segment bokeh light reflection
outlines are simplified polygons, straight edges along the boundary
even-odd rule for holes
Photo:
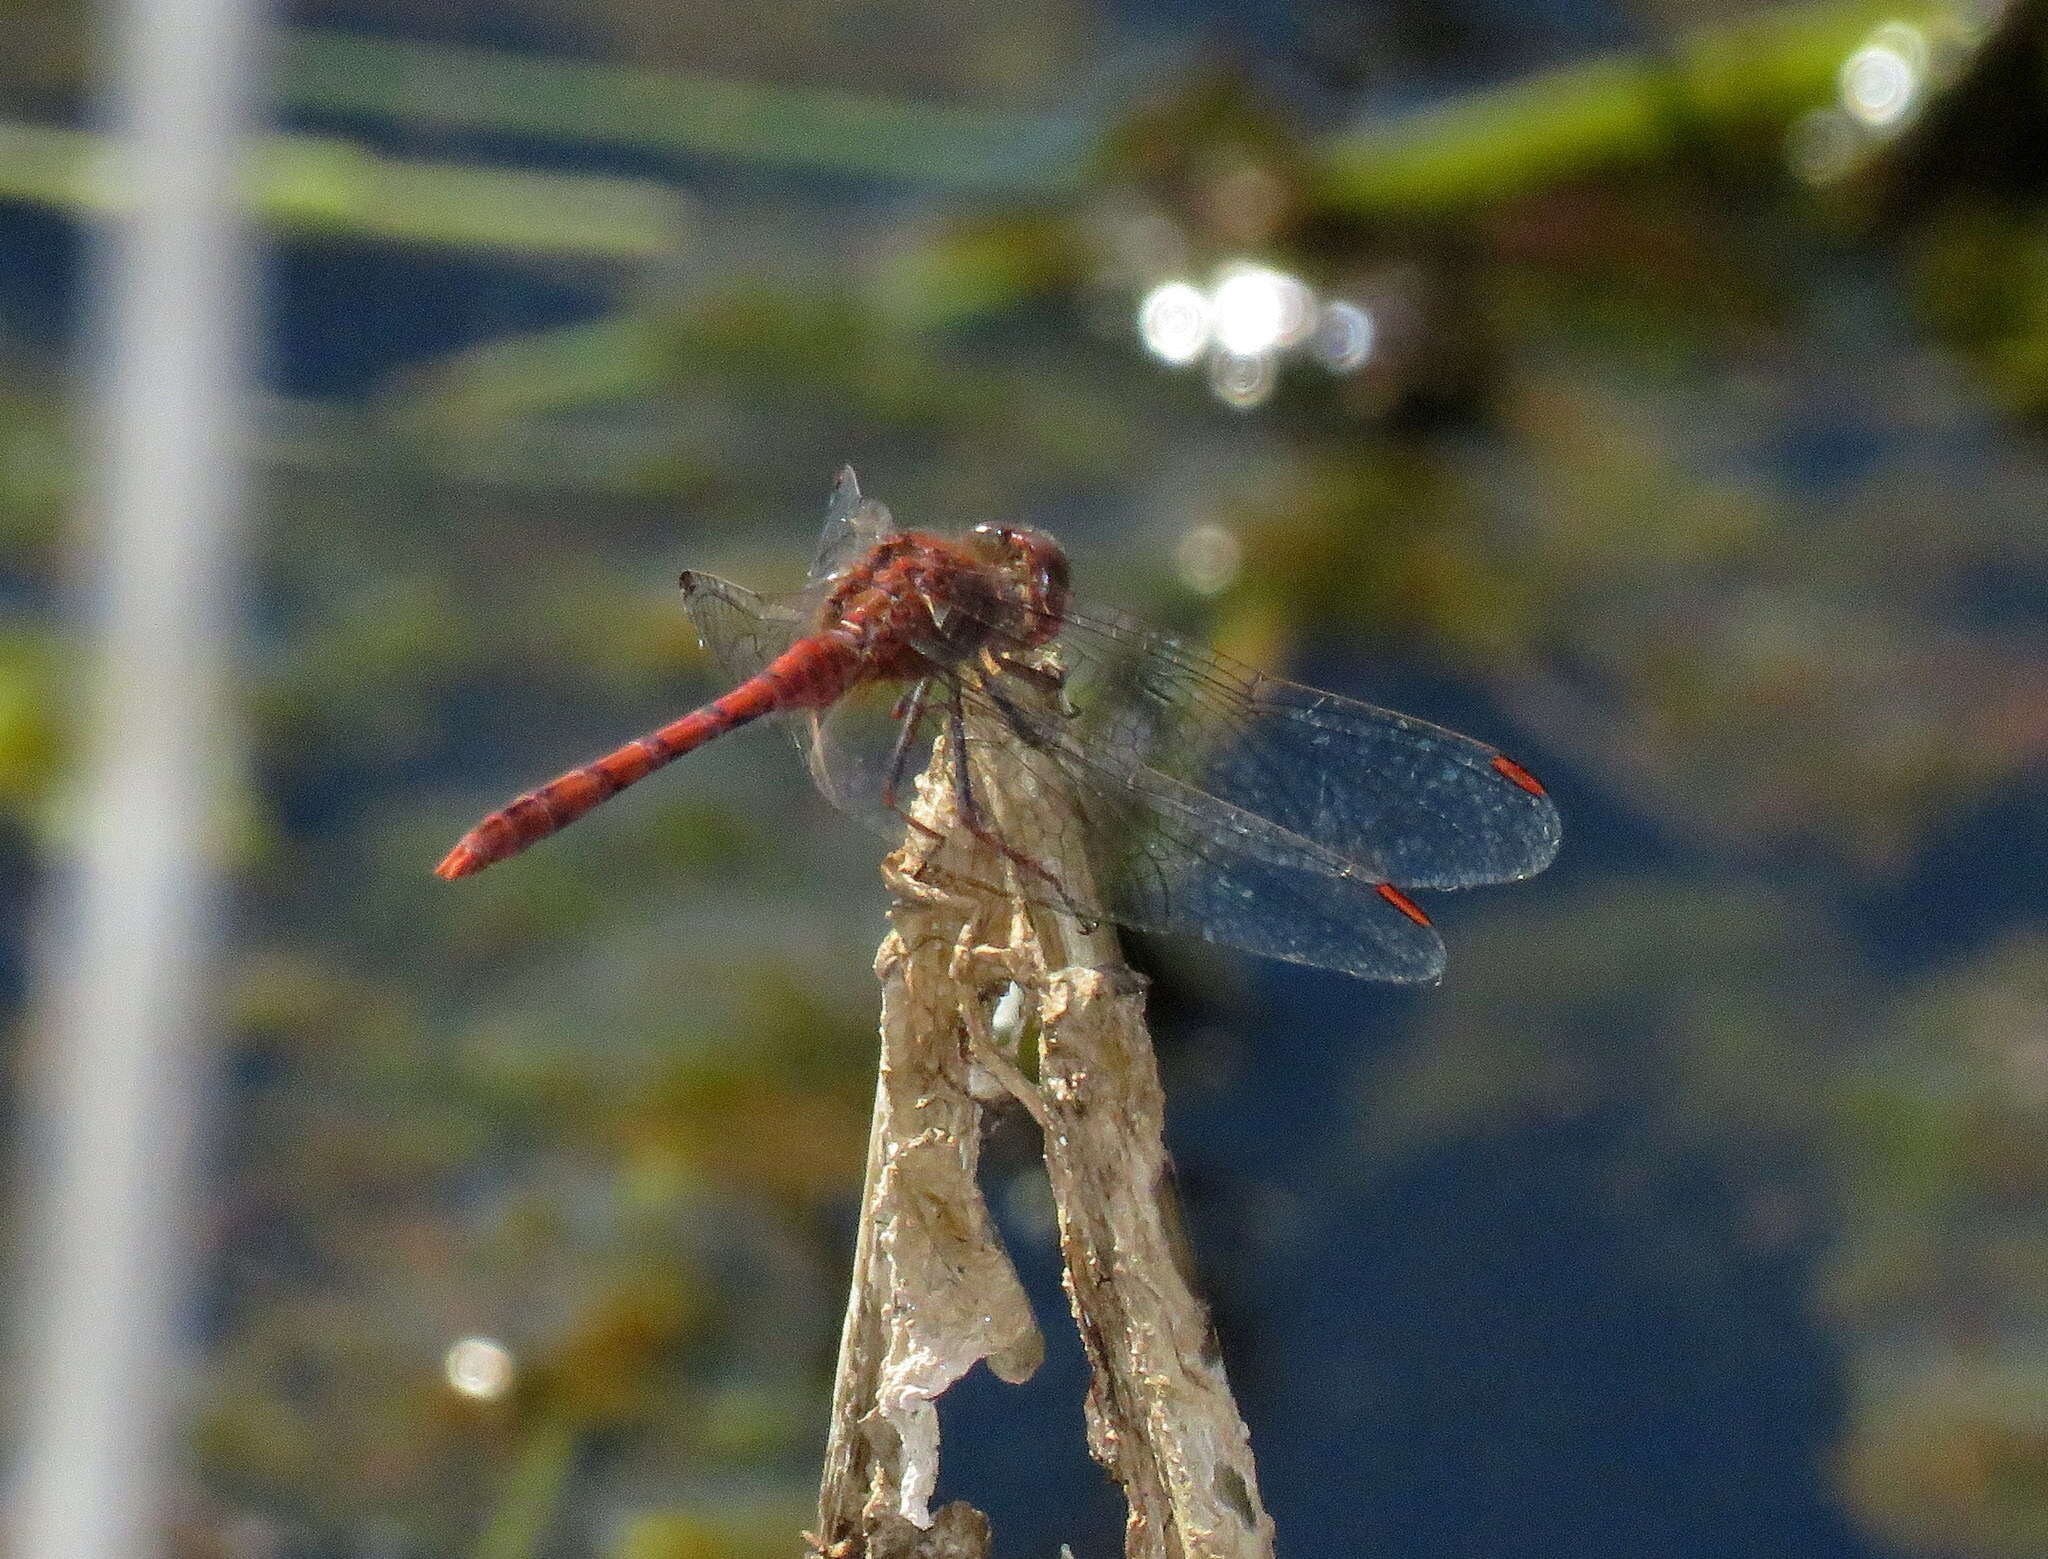
[[[1209,345],[1211,330],[1211,303],[1199,289],[1184,282],[1171,282],[1155,288],[1141,302],[1138,318],[1140,334],[1148,350],[1168,364],[1185,365],[1198,359]]]
[[[1347,373],[1357,370],[1372,354],[1376,332],[1375,321],[1367,310],[1347,300],[1338,299],[1322,308],[1310,346],[1312,353],[1332,372]]]
[[[1873,31],[1868,41],[1843,63],[1837,82],[1843,109],[1857,120],[1876,129],[1891,129],[1903,123],[1918,106],[1927,58],[1926,39],[1920,29],[1901,23],[1889,23]]]
[[[463,1396],[482,1401],[497,1401],[510,1390],[516,1373],[512,1354],[504,1345],[491,1338],[471,1335],[451,1345],[444,1357],[444,1373],[449,1386]]]
[[[1137,311],[1138,332],[1149,353],[1169,364],[1183,367],[1204,359],[1212,392],[1225,403],[1245,409],[1265,402],[1276,387],[1282,357],[1295,351],[1315,358],[1330,373],[1347,374],[1357,371],[1374,353],[1380,326],[1370,310],[1347,298],[1323,302],[1304,280],[1271,267],[1240,261],[1222,267],[1208,292],[1180,279],[1159,283],[1143,296]]]
[[[1188,588],[1202,595],[1216,595],[1234,583],[1241,569],[1243,557],[1243,544],[1235,532],[1217,523],[1203,523],[1191,527],[1182,534],[1175,548],[1174,559],[1176,572]]]
[[[1242,267],[1225,272],[1212,297],[1213,329],[1216,341],[1226,353],[1251,359],[1303,341],[1314,327],[1316,313],[1314,295],[1298,278],[1264,267]]]
[[[1244,409],[1255,407],[1269,398],[1277,384],[1277,361],[1271,353],[1247,354],[1219,351],[1211,355],[1209,363],[1209,380],[1213,392],[1226,403]]]

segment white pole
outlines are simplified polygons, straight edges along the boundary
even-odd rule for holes
[[[187,1311],[196,1244],[191,1192],[195,1115],[205,1093],[219,854],[213,825],[238,762],[222,694],[237,621],[233,602],[245,449],[251,256],[238,196],[257,71],[261,0],[125,0],[105,17],[112,54],[112,209],[98,262],[97,373],[81,446],[91,477],[82,541],[93,656],[83,711],[74,850],[59,869],[42,948],[38,1064],[27,1134],[32,1201],[18,1254],[25,1301],[18,1385],[21,1417],[8,1553],[40,1559],[140,1559],[162,1551],[163,1503],[179,1440],[176,1396],[190,1344]]]

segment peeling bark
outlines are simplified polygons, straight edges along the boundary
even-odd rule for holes
[[[1128,1559],[1271,1559],[1274,1529],[1260,1502],[1250,1445],[1187,1261],[1163,1134],[1164,1100],[1144,1019],[1143,984],[1125,968],[1112,931],[1047,901],[1047,874],[1079,905],[1093,900],[1089,865],[1063,843],[1075,837],[1066,797],[1003,733],[969,725],[975,795],[997,832],[1028,864],[998,857],[962,828],[946,744],[919,783],[911,833],[884,871],[898,897],[876,967],[883,986],[882,1059],[853,1281],[842,1343],[813,1554],[833,1559],[977,1559],[989,1551],[987,1519],[962,1502],[928,1512],[939,1447],[935,1398],[982,1358],[1005,1380],[1026,1379],[1042,1358],[1042,1340],[975,1181],[984,1096],[1014,1095],[1040,1124],[1057,1215],[1067,1294],[1094,1375],[1087,1403],[1089,1450],[1125,1489]],[[1035,1068],[1020,1056],[1020,1041],[1036,1036]],[[1006,891],[958,887],[963,882],[1006,884]]]

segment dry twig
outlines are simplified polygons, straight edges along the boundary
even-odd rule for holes
[[[935,1398],[982,1358],[1004,1380],[1024,1380],[1042,1358],[1043,1340],[975,1182],[983,1098],[1016,1097],[1041,1125],[1072,1309],[1094,1374],[1087,1405],[1090,1451],[1121,1483],[1130,1506],[1125,1550],[1130,1559],[1270,1559],[1273,1527],[1260,1502],[1249,1444],[1185,1256],[1163,1137],[1163,1097],[1144,1021],[1142,984],[1123,966],[1113,933],[1018,889],[1025,870],[988,852],[957,825],[951,760],[944,743],[919,785],[910,837],[885,870],[898,897],[876,967],[883,986],[882,1055],[853,1284],[843,1333],[813,1554],[835,1559],[971,1559],[988,1553],[988,1521],[963,1501],[929,1512],[939,1447]],[[1089,863],[1072,847],[1071,811],[1056,782],[998,732],[969,725],[977,796],[1001,836],[1085,904],[1093,900]],[[945,883],[1007,879],[1009,894],[948,889]],[[1019,1038],[1036,1034],[1036,1077],[1018,1052]]]

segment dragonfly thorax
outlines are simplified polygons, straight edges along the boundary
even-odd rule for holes
[[[851,641],[868,663],[868,676],[914,679],[965,662],[993,645],[1017,650],[1044,643],[1054,635],[1066,603],[1066,560],[1056,543],[1036,532],[984,529],[963,543],[912,531],[887,537],[836,580],[821,613],[821,628]]]

